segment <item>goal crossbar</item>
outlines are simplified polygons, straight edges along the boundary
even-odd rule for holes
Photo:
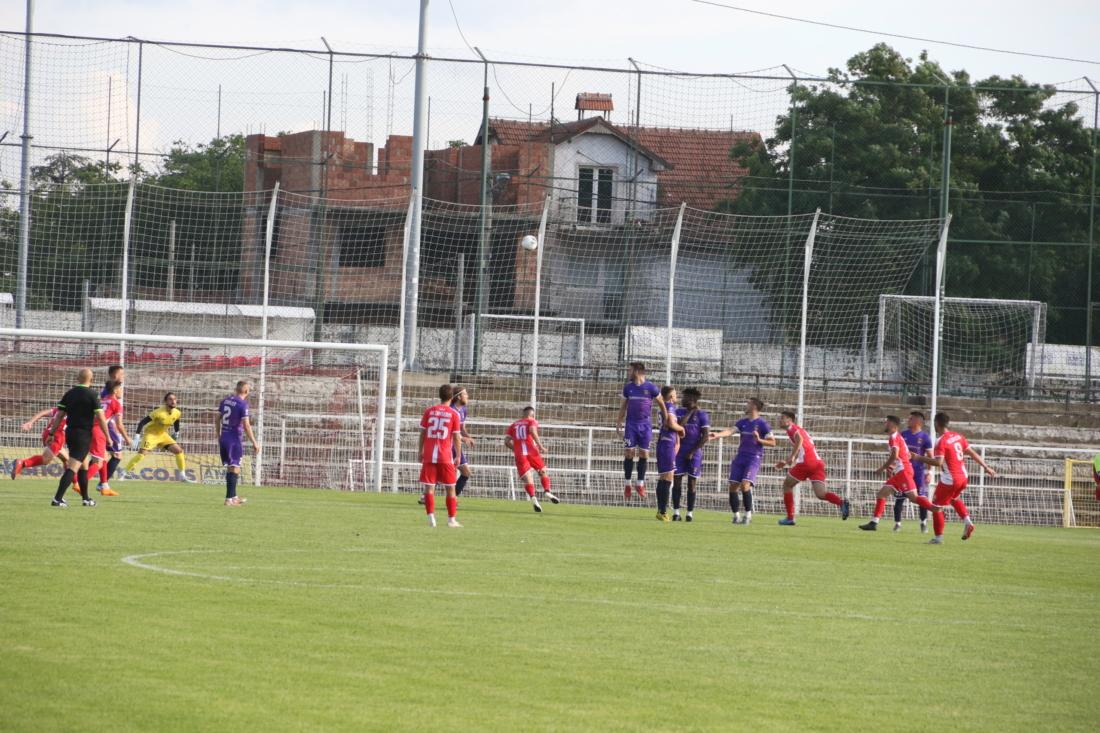
[[[345,351],[372,352],[379,354],[379,370],[374,441],[376,446],[371,479],[376,491],[381,491],[383,471],[382,447],[384,443],[389,347],[383,344],[367,344],[301,341],[265,340],[237,338],[130,334],[103,332],[80,332],[44,329],[32,329],[0,327],[0,337],[38,339],[51,339],[68,342],[77,341],[116,342],[120,344],[120,364],[125,365],[125,346],[126,342],[203,346],[247,346],[259,349],[264,352],[268,349],[295,349],[309,351]],[[257,428],[261,436],[263,415],[262,406],[263,392],[262,383],[266,373],[266,359],[260,359],[260,408]],[[258,458],[257,476],[261,475]]]

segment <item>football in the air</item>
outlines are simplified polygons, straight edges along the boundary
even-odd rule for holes
[[[537,249],[538,245],[538,239],[533,235],[524,235],[521,241],[521,246],[528,251],[533,251]]]

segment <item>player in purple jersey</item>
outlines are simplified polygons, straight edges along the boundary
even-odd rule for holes
[[[246,502],[245,498],[237,496],[237,486],[239,481],[241,461],[243,454],[242,436],[247,435],[255,453],[259,453],[260,447],[254,436],[250,422],[247,399],[251,390],[251,383],[242,379],[236,385],[234,394],[225,397],[219,405],[214,425],[221,458],[226,469],[226,491],[225,506],[237,506]]]
[[[667,420],[668,412],[657,386],[646,379],[645,365],[640,362],[631,362],[628,367],[628,379],[622,391],[622,401],[616,423],[617,430],[624,441],[624,498],[629,499],[634,491],[643,500],[646,495],[644,482],[652,433],[652,405],[656,400],[663,420]],[[635,464],[637,458],[637,482],[632,480]]]
[[[659,477],[657,486],[658,520],[666,522],[670,520],[667,512],[671,487],[675,473],[677,453],[679,449],[680,437],[685,431],[677,422],[675,405],[677,398],[677,393],[674,387],[666,385],[661,388],[660,395],[666,407],[668,417],[662,417],[656,449]]]
[[[737,421],[734,429],[719,431],[714,437],[726,437],[735,433],[739,434],[739,443],[737,452],[731,462],[728,482],[729,503],[733,517],[733,524],[751,524],[753,508],[752,492],[759,469],[762,464],[765,447],[772,447],[777,444],[769,424],[761,415],[764,405],[763,401],[757,398],[748,398],[745,416]],[[743,497],[744,513],[740,512],[740,505]]]
[[[107,450],[109,457],[108,461],[99,463],[98,485],[97,489],[103,496],[116,496],[117,492],[113,491],[109,485],[109,480],[120,462],[123,446],[129,444],[130,440],[129,435],[125,436],[126,443],[122,443],[124,435],[119,431],[123,424],[123,396],[120,390],[113,396],[111,387],[116,381],[120,388],[124,382],[125,372],[124,366],[119,365],[111,365],[108,370],[108,379],[100,395],[101,401],[112,396],[118,403],[119,408],[117,415],[108,421],[109,431],[107,436]]]
[[[451,406],[459,415],[461,427],[460,433],[463,450],[457,461],[459,474],[455,489],[456,496],[460,495],[472,474],[464,448],[474,446],[474,440],[467,430],[466,425],[469,397],[467,389],[455,386],[456,392],[451,402]]]
[[[922,456],[932,457],[933,442],[929,435],[924,429],[925,416],[922,412],[914,411],[909,414],[907,430],[901,431],[901,436],[910,451],[915,483],[919,497],[927,497],[930,474],[926,470],[925,464],[915,457]],[[893,531],[900,531],[902,511],[907,498],[902,494],[897,494],[895,498],[894,512],[895,522]],[[927,533],[928,510],[921,506],[919,510],[921,533]]]
[[[680,521],[680,511],[683,478],[686,474],[688,478],[686,522],[692,522],[696,498],[696,481],[702,475],[703,461],[703,449],[709,438],[710,417],[708,413],[697,407],[702,394],[697,388],[689,387],[683,391],[683,405],[676,408],[677,420],[684,431],[677,456],[672,499],[674,510],[672,521]]]

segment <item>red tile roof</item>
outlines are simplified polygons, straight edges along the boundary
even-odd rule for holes
[[[635,142],[643,152],[667,163],[668,169],[658,172],[658,205],[673,206],[684,202],[695,208],[712,209],[722,200],[736,197],[740,187],[740,180],[748,171],[730,158],[730,149],[739,142],[760,140],[758,133],[749,131],[686,129],[642,127],[617,127],[597,117],[569,123],[555,123],[552,134],[548,124],[500,119],[490,119],[490,140],[502,145],[518,145],[530,142],[557,142],[587,131],[600,122],[617,134]]]
[[[614,110],[614,107],[611,94],[593,93],[582,93],[577,93],[575,105],[575,109],[581,111],[593,111],[610,112]]]

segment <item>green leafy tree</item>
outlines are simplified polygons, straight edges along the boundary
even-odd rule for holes
[[[145,177],[146,181],[163,187],[196,191],[221,192],[234,192],[243,191],[246,152],[244,135],[232,134],[194,145],[181,141],[175,142],[160,165],[157,172]]]
[[[914,63],[883,43],[850,58],[844,70],[831,69],[826,83],[791,85],[794,113],[778,116],[774,135],[761,143],[741,143],[730,152],[749,172],[737,199],[724,202],[719,208],[737,213],[786,214],[793,139],[793,212],[823,210],[847,216],[889,219],[936,217],[940,215],[945,118],[951,119],[950,211],[953,217],[947,274],[947,292],[957,296],[1040,299],[1051,304],[1048,340],[1063,342],[1083,342],[1085,246],[1035,244],[1036,242],[1085,243],[1089,241],[1087,212],[1092,160],[1091,135],[1075,103],[1056,104],[1055,90],[1018,77],[991,77],[974,83],[965,71],[947,72],[924,54]],[[915,292],[931,291],[931,257],[926,256],[923,269],[912,282]]]

